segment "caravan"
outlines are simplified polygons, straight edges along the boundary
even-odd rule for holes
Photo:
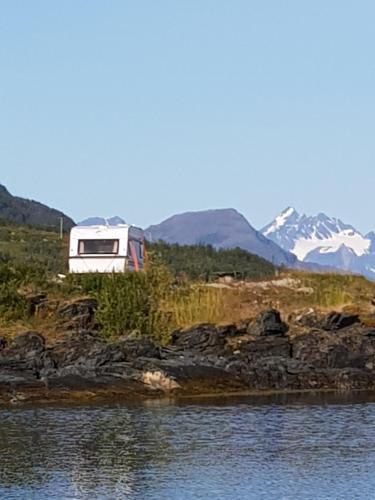
[[[115,226],[77,226],[72,229],[70,235],[69,262],[69,271],[72,273],[110,273],[114,272],[119,273],[127,271],[138,271],[143,269],[144,259],[144,241],[143,230],[133,226],[123,224]]]

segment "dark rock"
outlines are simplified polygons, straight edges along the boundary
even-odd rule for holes
[[[11,344],[11,348],[16,349],[22,350],[26,352],[28,351],[37,352],[44,350],[45,344],[45,340],[43,336],[37,332],[33,331],[28,331],[16,337]]]
[[[184,350],[191,350],[208,353],[211,352],[221,353],[225,350],[226,338],[226,330],[221,329],[212,324],[200,324],[188,329],[175,331],[172,335],[172,345]]]
[[[370,341],[366,349],[364,346],[364,336],[360,334],[357,330],[347,331],[333,336],[330,332],[317,330],[297,337],[292,341],[292,356],[310,366],[317,368],[338,368],[351,367],[356,368],[364,366],[372,354],[371,345]]]
[[[121,351],[127,360],[136,359],[140,357],[147,358],[160,359],[160,347],[146,337],[142,337],[137,339],[124,339],[120,342],[115,344],[116,348]]]
[[[361,390],[365,389],[374,384],[374,376],[363,370],[359,369],[351,368],[346,368],[348,369],[338,371],[335,378],[334,383],[337,389],[342,391],[357,390]]]
[[[45,351],[45,339],[37,332],[27,332],[15,338],[10,345],[0,350],[0,375],[3,371],[7,372],[30,373],[36,378],[36,365],[40,363],[40,359]]]
[[[291,357],[291,344],[287,338],[273,337],[262,337],[252,340],[244,341],[237,343],[234,349],[236,353],[238,351],[242,356],[246,356],[246,359],[251,363],[263,358],[277,356],[287,358]]]
[[[255,322],[249,325],[248,332],[250,334],[260,336],[285,336],[289,329],[288,325],[281,320],[280,314],[276,309],[271,309],[260,314],[257,318]]]
[[[305,327],[312,328],[319,328],[321,324],[321,319],[316,313],[313,309],[312,309],[308,311],[300,314],[296,316],[295,321],[297,324]]]
[[[225,324],[223,325],[217,325],[216,328],[218,333],[220,337],[223,336],[226,338],[229,337],[234,337],[240,334],[241,334],[241,332],[235,324]]]
[[[48,294],[43,293],[39,293],[37,294],[32,294],[28,295],[25,297],[27,302],[28,308],[28,314],[31,315],[35,315],[37,309],[42,303],[46,301],[47,295]]]
[[[0,350],[6,347],[7,345],[7,341],[4,337],[0,337]]]
[[[39,318],[56,317],[56,314],[61,304],[62,303],[58,300],[52,300],[48,298],[44,299],[46,300],[42,300],[35,305],[35,311],[34,315]]]
[[[165,347],[158,346],[147,337],[128,336],[111,343],[105,342],[96,330],[84,329],[64,334],[63,339],[52,346],[46,345],[45,340],[38,332],[27,332],[15,338],[11,343],[0,348],[0,393],[20,388],[42,390],[47,394],[51,391],[98,391],[107,398],[111,393],[153,395],[168,392],[190,394],[227,392],[248,389],[256,391],[268,391],[337,389],[341,391],[375,388],[375,337],[373,331],[358,323],[332,331],[315,328],[297,336],[302,330],[294,330],[291,336],[286,336],[287,325],[282,322],[278,311],[271,310],[264,313],[248,328],[254,335],[245,334],[243,326],[203,324],[173,333],[172,345]],[[73,319],[78,309],[69,309]]]
[[[95,325],[94,319],[97,308],[97,300],[91,297],[76,299],[68,303],[66,303],[58,309],[58,314],[64,321],[64,328],[68,330],[76,330],[83,329],[85,330],[92,329]]]
[[[34,370],[19,369],[21,370],[9,369],[0,369],[0,389],[13,390],[17,388],[28,388],[37,387],[43,385],[35,376]]]
[[[331,312],[325,319],[322,324],[322,328],[327,331],[334,331],[349,327],[359,322],[359,315]]]
[[[120,364],[128,373],[129,363],[131,362],[135,363],[139,358],[146,359],[150,358],[155,359],[160,359],[160,348],[147,338],[133,339],[127,339],[109,344],[97,337],[86,334],[71,335],[66,341],[57,343],[54,347],[49,349],[37,366],[41,376],[52,377],[54,373],[58,376],[76,375],[82,377],[93,377],[100,373],[111,373],[115,367],[114,371],[118,376]]]

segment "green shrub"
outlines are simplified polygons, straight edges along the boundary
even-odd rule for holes
[[[17,288],[15,282],[11,283],[0,283],[0,319],[7,321],[23,319],[27,316],[27,304],[26,300],[23,296],[18,293]]]
[[[107,338],[114,338],[122,334],[133,333],[150,336],[155,340],[162,342],[166,341],[171,330],[170,316],[162,308],[162,302],[172,289],[172,281],[169,273],[162,267],[155,265],[150,268],[148,272],[128,273],[69,275],[66,285],[73,294],[79,292],[93,296],[98,300],[98,308],[96,317],[103,335]]]
[[[46,287],[46,275],[43,269],[35,266],[20,265],[16,265],[11,259],[5,258],[4,261],[0,260],[0,319],[7,321],[22,319],[26,319],[28,310],[27,301],[24,295],[20,293],[20,289],[25,288],[31,290],[39,290],[42,286]]]

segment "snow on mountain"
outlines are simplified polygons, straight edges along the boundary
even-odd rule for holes
[[[289,207],[277,217],[276,217],[274,221],[262,231],[266,237],[270,234],[274,233],[278,230],[283,227],[287,224],[290,225],[292,221],[298,220],[299,216],[297,212],[296,212],[294,208]]]
[[[348,271],[363,274],[375,280],[375,232],[364,236],[352,226],[347,224],[336,218],[331,218],[322,213],[315,216],[300,215],[295,209],[288,207],[268,225],[261,231],[265,236],[292,253],[301,261],[315,263],[321,265],[334,267]]]

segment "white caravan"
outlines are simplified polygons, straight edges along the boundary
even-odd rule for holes
[[[137,271],[143,269],[144,259],[144,237],[142,229],[133,226],[125,225],[107,226],[76,226],[72,228],[70,235],[69,264],[69,269],[70,273],[106,273],[132,271]]]

